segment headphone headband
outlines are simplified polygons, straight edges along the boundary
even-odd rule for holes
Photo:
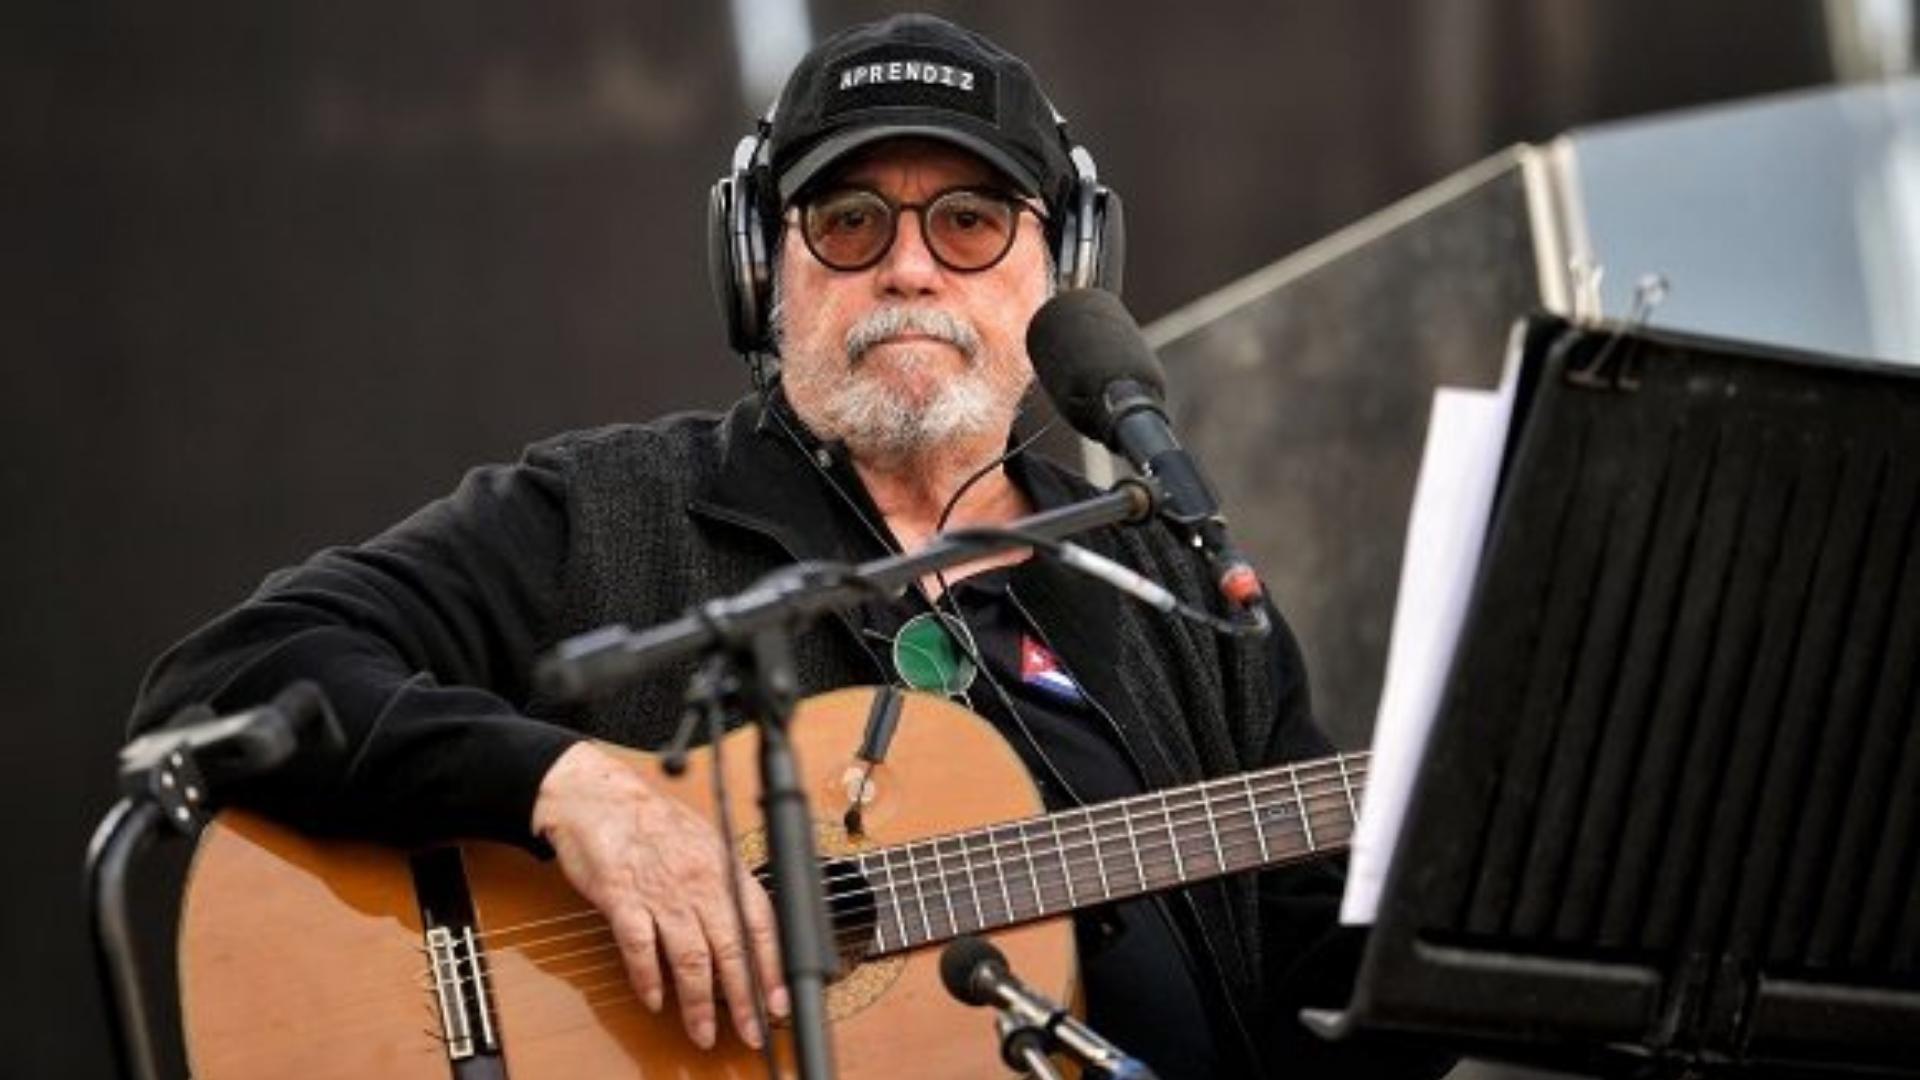
[[[729,346],[738,354],[769,354],[774,351],[772,319],[773,261],[778,245],[782,208],[768,157],[777,101],[757,123],[754,131],[737,141],[728,172],[714,183],[709,197],[709,279],[727,331]],[[1052,207],[1055,283],[1059,289],[1098,287],[1119,294],[1124,258],[1124,224],[1120,196],[1100,183],[1092,154],[1071,140],[1063,116],[1048,102],[1056,131],[1074,170],[1074,178],[1059,207]]]

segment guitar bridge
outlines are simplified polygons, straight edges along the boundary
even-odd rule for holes
[[[486,957],[475,930],[475,917],[458,848],[448,847],[422,852],[410,861],[424,928],[423,940],[431,971],[432,991],[449,1063],[469,1062],[481,1057],[497,1058],[500,1050]]]

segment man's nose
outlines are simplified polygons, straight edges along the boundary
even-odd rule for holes
[[[878,265],[876,284],[887,293],[902,295],[923,295],[935,290],[939,284],[942,268],[928,247],[922,213],[903,209],[899,214],[893,243]]]

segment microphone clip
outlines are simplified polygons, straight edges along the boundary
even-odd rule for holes
[[[996,1029],[1000,1035],[1003,1060],[1014,1069],[1031,1069],[1033,1056],[1043,1061],[1048,1053],[1061,1052],[1071,1057],[1088,1080],[1153,1080],[1154,1074],[1141,1062],[1127,1054],[1072,1015],[1058,1003],[1028,987],[1013,975],[1002,952],[983,939],[967,935],[956,939],[943,950],[940,964],[942,981],[952,995],[965,1004],[994,1006],[999,1014]]]
[[[1010,1068],[1040,1080],[1061,1080],[1062,1075],[1049,1056],[1052,1041],[1043,1027],[1007,1008],[1001,1008],[994,1024],[1000,1040],[1001,1060]]]

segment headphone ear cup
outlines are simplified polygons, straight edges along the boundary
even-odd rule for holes
[[[1118,194],[1092,180],[1083,180],[1074,190],[1060,216],[1056,256],[1056,284],[1059,289],[1099,288],[1119,295],[1124,267],[1124,225],[1122,204]]]
[[[708,223],[708,267],[711,291],[726,331],[730,348],[737,352],[749,352],[750,325],[743,315],[742,274],[735,261],[732,227],[734,188],[738,176],[730,175],[715,181],[710,193]]]
[[[738,288],[741,333],[736,351],[770,353],[774,351],[772,320],[773,288],[772,251],[776,234],[768,226],[779,221],[778,199],[773,196],[773,184],[764,169],[757,167],[739,175],[735,183],[733,239]]]
[[[1055,212],[1054,263],[1056,289],[1062,291],[1083,287],[1087,284],[1084,267],[1088,265],[1083,258],[1084,246],[1083,215],[1091,210],[1091,204],[1083,200],[1083,185],[1076,185]]]
[[[714,184],[709,199],[708,246],[710,285],[725,324],[730,346],[738,354],[771,352],[770,316],[772,284],[771,249],[774,236],[766,228],[766,204],[772,192],[763,167],[756,162],[764,147],[763,135],[748,135],[736,147],[733,170]]]
[[[1097,190],[1094,201],[1095,209],[1093,264],[1092,285],[1117,296],[1121,295],[1124,274],[1125,250],[1124,210],[1122,200],[1118,193],[1102,185]]]

